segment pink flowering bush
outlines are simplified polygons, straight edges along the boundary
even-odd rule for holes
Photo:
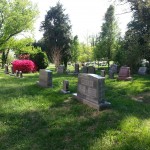
[[[37,68],[34,62],[30,60],[16,60],[12,62],[13,67],[14,71],[19,70],[17,71],[22,71],[24,73],[34,72],[38,69]]]

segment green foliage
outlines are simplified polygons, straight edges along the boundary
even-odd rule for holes
[[[55,7],[51,7],[49,11],[47,13],[45,17],[45,19],[42,23],[41,28],[44,32],[43,36],[44,40],[44,42],[47,48],[46,51],[48,55],[49,59],[50,57],[53,63],[54,62],[56,66],[57,67],[62,61],[66,65],[69,60],[71,57],[70,47],[71,41],[71,27],[68,15],[64,14],[64,10],[62,5],[58,2]]]
[[[45,52],[40,52],[32,54],[31,53],[30,58],[33,62],[34,61],[38,68],[36,69],[38,70],[47,68],[48,64],[49,64],[48,59],[48,58]]]
[[[71,61],[73,62],[77,62],[79,55],[79,45],[78,36],[75,36],[72,41],[71,44]]]
[[[79,48],[79,57],[78,58],[79,62],[87,62],[91,61],[93,57],[92,52],[93,50],[91,46],[87,45],[83,44],[85,43],[80,43]]]
[[[7,41],[12,37],[22,32],[28,31],[32,29],[33,24],[38,13],[37,8],[36,6],[32,4],[30,0],[22,0],[24,1],[18,0],[13,0],[9,1],[5,0],[1,0],[0,5],[0,45],[4,44]]]
[[[106,99],[112,103],[111,109],[107,109],[99,112],[83,104],[72,98],[71,94],[65,95],[60,92],[63,80],[69,80],[70,86],[69,86],[71,93],[75,93],[77,88],[77,76],[67,75],[59,75],[53,72],[53,88],[41,88],[35,84],[39,77],[39,73],[31,74],[24,74],[24,78],[20,79],[13,76],[5,75],[1,69],[0,72],[0,122],[0,149],[3,150],[7,149],[16,150],[28,150],[32,149],[41,150],[59,150],[63,149],[68,150],[76,150],[74,149],[83,150],[149,150],[150,140],[150,107],[149,103],[140,103],[132,99],[132,97],[139,93],[142,93],[146,91],[150,91],[150,76],[139,76],[135,75],[133,82],[118,81],[106,78],[105,81],[106,89]]]
[[[97,42],[95,52],[95,56],[97,56],[97,59],[104,58],[108,61],[108,68],[109,66],[109,61],[113,59],[113,57],[115,54],[116,46],[116,42],[119,37],[119,33],[117,24],[115,20],[114,13],[115,9],[114,11],[114,6],[110,5],[110,6],[107,10],[106,15],[105,13],[105,18],[104,22],[105,21],[102,26],[102,30],[99,37],[97,38]]]

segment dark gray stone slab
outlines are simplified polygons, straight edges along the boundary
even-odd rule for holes
[[[88,67],[87,66],[83,66],[82,69],[82,73],[88,73]]]
[[[97,73],[96,72],[95,67],[91,66],[89,66],[88,69],[88,73],[93,74]]]
[[[65,73],[65,66],[61,65],[59,67],[58,65],[57,72],[58,73],[62,74]]]
[[[78,75],[79,71],[79,64],[75,64],[75,73],[77,73]]]

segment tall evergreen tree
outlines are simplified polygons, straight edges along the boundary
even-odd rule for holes
[[[115,9],[114,11],[114,6],[112,5],[111,4],[109,8],[108,8],[104,18],[104,23],[103,23],[101,32],[99,37],[98,40],[96,47],[96,52],[100,52],[99,53],[98,57],[99,56],[102,58],[103,57],[107,59],[108,67],[109,69],[109,64],[110,60],[114,57],[113,56],[115,49],[115,44],[117,43],[115,43],[119,35],[118,29],[115,18],[114,13]]]
[[[71,54],[70,50],[71,36],[71,28],[70,21],[67,14],[64,14],[64,10],[62,4],[61,4],[58,2],[55,7],[51,7],[50,9],[47,13],[45,17],[45,20],[42,22],[41,29],[44,30],[43,39],[44,37],[44,42],[47,48],[46,53],[47,51],[48,56],[53,62],[55,64],[56,68],[63,62],[67,68],[67,62],[69,61]]]

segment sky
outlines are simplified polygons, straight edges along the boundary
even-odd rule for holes
[[[102,23],[104,22],[104,16],[106,12],[108,7],[112,4],[111,0],[59,0],[60,3],[62,4],[65,11],[64,13],[69,15],[69,18],[71,22],[73,36],[78,35],[78,37],[80,42],[86,42],[87,37],[90,35],[94,35],[98,34],[101,30]],[[55,6],[58,1],[58,0],[30,0],[34,3],[37,3],[38,7],[40,13],[38,18],[34,25],[35,29],[34,34],[35,39],[38,40],[42,38],[43,33],[39,31],[39,30],[42,20],[43,22],[47,11],[51,9],[49,8]],[[116,18],[118,22],[119,27],[122,33],[122,35],[124,34],[126,30],[127,24],[131,19],[131,13],[126,13],[122,15],[116,15]],[[115,14],[120,14],[126,11],[130,7],[126,5],[120,6],[120,5],[115,7],[116,11]]]

